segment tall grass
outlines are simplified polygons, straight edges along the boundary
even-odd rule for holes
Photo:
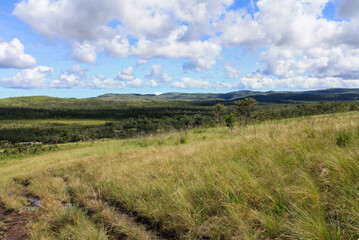
[[[187,131],[185,144],[181,144],[181,132],[132,140],[99,142],[85,149],[75,149],[24,160],[0,167],[4,175],[0,176],[2,189],[0,196],[5,199],[11,194],[17,194],[20,180],[29,182],[29,192],[43,200],[43,205],[34,213],[39,217],[33,223],[32,239],[101,239],[121,237],[131,239],[152,239],[148,227],[182,239],[329,239],[357,239],[359,235],[359,150],[359,113],[343,114],[286,120],[278,122],[268,122],[242,129],[238,127],[229,132],[227,128],[206,129]],[[118,213],[141,217],[146,227],[125,218]],[[13,201],[21,205],[21,200]],[[84,233],[85,228],[91,229]]]

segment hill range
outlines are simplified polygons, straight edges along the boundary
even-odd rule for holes
[[[266,92],[243,90],[226,93],[187,93],[171,92],[158,95],[152,94],[112,94],[112,93],[101,95],[95,98],[96,99],[118,101],[143,101],[147,102],[158,101],[175,101],[198,102],[231,102],[242,99],[250,96],[260,102],[286,103],[299,102],[309,102],[332,101],[350,101],[359,100],[359,89],[348,89],[338,88],[336,89],[315,90],[309,91],[270,91]]]
[[[211,105],[217,103],[231,104],[235,101],[240,100],[247,97],[251,97],[262,103],[297,104],[315,102],[353,101],[359,100],[359,89],[347,89],[339,88],[332,89],[305,91],[268,91],[266,92],[243,90],[225,93],[189,93],[171,92],[158,95],[152,94],[122,94],[108,93],[96,97],[86,98],[61,98],[45,96],[15,97],[0,99],[0,107],[14,107],[47,108],[45,109],[57,108],[65,104],[67,107],[76,108],[94,104],[99,108],[114,104],[130,103],[136,105],[142,105],[147,103],[160,104],[174,103],[176,102],[191,103],[203,105]]]

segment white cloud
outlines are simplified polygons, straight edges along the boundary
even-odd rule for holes
[[[151,88],[159,87],[159,85],[155,80],[151,80],[147,82],[146,85],[146,86],[153,87]]]
[[[33,57],[29,55],[24,53],[24,45],[16,38],[13,39],[13,40],[8,43],[9,42],[0,42],[0,68],[27,68],[32,67],[37,64],[36,63],[36,59]]]
[[[126,86],[134,88],[141,88],[142,86],[142,80],[138,78],[135,78],[134,80],[126,82]]]
[[[190,27],[188,32],[186,38],[198,38],[203,35],[213,31],[210,23],[219,21],[222,16],[226,11],[226,7],[230,6],[235,1],[231,0],[201,0],[195,1],[177,0],[169,1],[159,0],[155,1],[139,0],[135,1],[131,0],[105,0],[101,1],[93,0],[64,0],[60,1],[44,0],[23,0],[16,4],[13,14],[31,25],[34,30],[44,35],[54,38],[58,36],[67,39],[83,41],[97,39],[99,36],[108,35],[114,32],[123,32],[131,35],[137,38],[145,36],[150,39],[159,39],[167,36],[179,25],[184,22]],[[107,24],[116,19],[120,24],[111,29]]]
[[[330,0],[317,0],[313,1],[291,0],[286,1],[274,0],[259,0],[257,4],[259,11],[255,13],[253,17],[244,11],[240,11],[227,13],[224,20],[218,27],[224,32],[220,37],[216,38],[216,42],[229,47],[240,46],[247,46],[252,50],[260,48],[259,53],[253,51],[266,63],[267,68],[263,73],[281,78],[291,78],[296,76],[309,75],[316,78],[341,77],[346,75],[347,79],[358,78],[359,67],[357,63],[359,59],[359,36],[358,32],[359,24],[355,21],[350,22],[346,21],[341,22],[329,20],[323,17],[323,9]],[[341,5],[341,15],[349,15],[349,8],[356,9],[353,2],[344,0]]]
[[[210,82],[198,79],[195,79],[186,77],[182,79],[182,81],[175,82],[171,84],[171,87],[185,89],[194,89],[192,88],[199,89],[207,89],[212,88],[213,85]]]
[[[118,79],[111,79],[101,74],[93,76],[90,81],[86,81],[86,73],[87,69],[83,68],[79,65],[74,65],[72,68],[54,77],[54,70],[52,67],[40,66],[30,69],[25,69],[19,72],[15,76],[8,78],[0,78],[0,86],[9,88],[30,89],[35,89],[64,88],[68,89],[77,88],[102,89],[119,89],[128,87],[131,88],[138,88],[142,87],[142,80],[134,77],[126,80]],[[127,74],[128,77],[133,73],[133,69],[131,67],[123,69],[122,73]]]
[[[182,0],[168,1],[151,1],[141,0],[137,1],[125,0],[110,1],[80,0],[75,1],[67,0],[58,1],[44,0],[23,0],[16,4],[13,14],[31,25],[34,30],[44,35],[54,39],[58,36],[73,42],[73,57],[81,62],[92,63],[96,60],[96,51],[104,51],[108,56],[117,57],[126,57],[130,55],[136,55],[142,58],[164,57],[169,58],[186,58],[191,60],[183,67],[205,72],[215,64],[215,58],[221,53],[221,47],[210,41],[201,41],[197,39],[205,34],[216,34],[211,26],[211,22],[219,21],[227,6],[232,4],[234,0],[202,0],[190,2]],[[139,42],[130,48],[129,36],[136,38]],[[109,28],[108,23],[115,19],[119,24]],[[187,24],[185,28],[182,23]]]
[[[187,29],[187,27],[183,26],[176,29],[165,39],[151,41],[145,38],[140,38],[137,44],[137,46],[132,48],[132,53],[145,58],[163,57],[168,58],[186,58],[190,60],[189,62],[184,65],[184,69],[193,69],[199,72],[202,72],[210,69],[216,62],[216,57],[220,55],[222,48],[218,44],[208,41],[199,41],[201,40],[187,42],[183,42],[179,41]]]
[[[110,39],[102,39],[97,42],[97,44],[100,48],[102,47],[107,55],[113,57],[118,58],[122,58],[126,57],[130,54],[129,51],[130,46],[129,42],[127,38],[124,38],[117,34],[114,38]]]
[[[163,73],[161,72],[162,66],[159,64],[153,64],[152,67],[151,72],[146,74],[145,76],[147,79],[156,80],[163,83],[168,83],[172,81],[172,77],[170,77],[167,73]]]
[[[37,66],[37,67],[30,69],[25,69],[19,72],[14,76],[10,78],[1,78],[0,80],[0,84],[4,87],[12,88],[31,89],[37,88],[37,89],[46,87],[45,83],[49,77],[53,74],[53,69],[52,67],[44,66]]]
[[[82,67],[79,64],[73,65],[71,69],[67,72],[81,76],[84,76],[88,70],[87,68],[83,67]]]
[[[130,66],[125,68],[118,73],[117,80],[118,80],[122,81],[125,85],[127,87],[138,88],[142,87],[142,80],[138,78],[135,77],[133,67]]]
[[[52,38],[59,36],[65,39],[75,40],[79,40],[79,41],[96,39],[100,34],[104,34],[107,29],[106,24],[117,14],[115,14],[118,10],[119,4],[115,2],[106,0],[100,2],[93,0],[84,1],[82,0],[78,0],[74,1],[70,0],[55,1],[49,0],[23,0],[16,4],[13,14],[19,18],[30,24],[33,29],[41,34],[45,35]]]
[[[147,64],[148,62],[148,60],[146,59],[139,58],[136,63],[139,65],[142,64]]]
[[[96,54],[96,50],[95,46],[90,44],[91,43],[85,43],[81,44],[77,42],[74,42],[73,47],[73,52],[72,52],[74,59],[84,63],[94,63],[96,60],[97,55]]]
[[[227,78],[232,79],[238,78],[239,76],[242,72],[240,69],[236,69],[231,66],[232,65],[226,64],[225,67],[225,69],[227,73]]]
[[[133,68],[130,66],[123,69],[123,70],[118,73],[118,79],[124,81],[131,81],[135,79],[134,72]]]
[[[344,80],[338,77],[325,77],[321,78],[296,76],[287,78],[278,79],[266,76],[264,76],[259,73],[254,73],[248,75],[240,80],[238,83],[232,85],[232,88],[247,89],[252,89],[256,90],[263,89],[261,90],[290,89],[307,89],[330,88],[359,88],[359,80]]]
[[[89,88],[98,89],[121,89],[126,87],[126,86],[125,82],[106,78],[104,75],[97,75],[92,78],[92,81],[87,84],[88,89]]]
[[[81,88],[86,87],[86,82],[81,79],[78,75],[72,74],[64,73],[59,75],[58,79],[52,80],[47,87],[52,88]]]
[[[227,7],[233,4],[235,0],[198,0],[194,1],[178,0],[169,1],[159,0],[154,1],[142,0],[106,0],[102,1],[90,0],[21,0],[15,7],[13,14],[27,23],[37,32],[54,39],[58,37],[69,40],[73,47],[73,57],[81,62],[92,63],[96,61],[96,53],[104,52],[109,56],[119,58],[138,56],[137,64],[143,64],[152,58],[186,58],[183,68],[203,72],[212,68],[220,56],[222,48],[244,47],[257,56],[266,67],[259,69],[262,73],[280,79],[296,79],[303,76],[319,85],[317,79],[329,80],[328,87],[333,85],[330,79],[350,79],[354,80],[359,78],[359,20],[358,1],[344,0],[338,2],[338,17],[347,18],[343,21],[335,21],[323,17],[323,9],[331,0],[266,0],[250,1],[248,9],[231,10]],[[151,73],[146,77],[159,84],[171,80],[167,73],[161,73],[155,78]],[[227,78],[239,78],[240,70],[226,65]],[[124,80],[139,82],[134,76],[122,74],[117,79]],[[225,87],[225,83],[211,83],[212,87]],[[181,81],[174,85],[188,87],[188,83]],[[111,22],[118,23],[109,27]],[[253,80],[257,84],[261,83]]]

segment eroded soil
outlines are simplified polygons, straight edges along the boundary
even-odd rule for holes
[[[0,198],[0,240],[24,240],[29,238],[28,232],[29,234],[28,224],[30,219],[30,215],[27,210],[14,211],[10,211],[6,209],[3,203]]]

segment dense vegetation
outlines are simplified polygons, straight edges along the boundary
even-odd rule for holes
[[[359,110],[359,102],[326,102],[307,104],[261,104],[252,112],[241,115],[236,104],[220,104],[175,102],[157,102],[153,103],[106,101],[94,99],[63,99],[44,97],[27,97],[0,100],[0,150],[0,160],[10,155],[29,153],[34,154],[49,150],[56,150],[56,148],[43,147],[42,144],[54,144],[112,138],[128,138],[166,132],[174,130],[186,130],[196,127],[213,127],[218,125],[227,124],[230,128],[234,123],[233,116],[226,117],[226,123],[224,115],[233,112],[239,122],[260,122],[268,120],[277,120],[285,118]],[[237,101],[236,103],[245,101]]]
[[[99,141],[90,146],[86,143],[78,143],[78,147],[32,158],[0,162],[0,198],[8,209],[19,209],[30,212],[33,217],[30,223],[32,240],[49,239],[222,239],[355,239],[359,238],[359,187],[358,183],[359,175],[359,112],[342,113],[266,122],[239,127],[237,123],[231,131],[225,127],[205,128],[120,140]],[[327,110],[314,105],[304,110],[303,106],[291,108],[296,114]],[[38,198],[42,203],[34,210],[24,210],[24,205],[28,205],[28,196]],[[329,111],[337,111],[343,105],[336,105]]]
[[[140,101],[117,99],[69,99],[42,97],[0,99],[0,209],[19,210],[19,214],[32,209],[30,221],[31,239],[232,239],[355,239],[359,237],[357,200],[359,196],[358,178],[359,169],[357,148],[359,143],[359,101],[302,103],[304,101],[280,103],[257,102],[259,98],[246,97],[250,92],[236,92],[230,101],[203,101],[209,96],[201,94],[201,101],[191,101],[191,94],[186,101],[174,101],[183,97],[177,94],[168,94],[174,98],[170,101],[145,99]],[[3,235],[8,222],[0,222],[0,239]],[[260,93],[263,98],[274,97],[278,95]],[[41,203],[35,207],[30,199]]]

